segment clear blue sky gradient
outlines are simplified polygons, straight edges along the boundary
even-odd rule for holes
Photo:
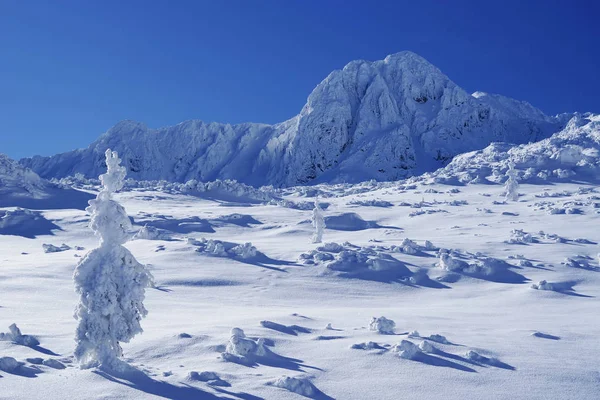
[[[247,122],[279,123],[298,113],[312,89],[332,71],[355,59],[377,60],[401,50],[411,50],[425,57],[466,90],[498,93],[529,102],[550,114],[569,111],[600,111],[600,7],[596,1],[449,1],[227,0],[198,1],[33,0],[0,0],[0,152],[16,158],[38,154],[47,155],[86,146],[117,122],[126,118],[141,121],[152,127],[172,125],[188,119],[234,123]]]

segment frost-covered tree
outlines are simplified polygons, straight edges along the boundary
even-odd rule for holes
[[[320,207],[317,196],[314,202],[314,207],[312,216],[311,221],[313,226],[315,230],[312,239],[314,243],[322,243],[323,232],[325,227],[325,223],[323,215],[323,211]]]
[[[89,227],[100,237],[100,246],[87,254],[78,264],[74,273],[75,288],[80,297],[75,313],[75,318],[79,321],[76,333],[76,345],[75,355],[82,367],[104,366],[109,367],[122,355],[121,342],[128,342],[137,334],[143,332],[139,321],[147,315],[143,302],[145,295],[145,288],[151,285],[152,277],[144,265],[140,264],[128,250],[122,246],[130,237],[131,223],[123,207],[112,198],[112,193],[122,188],[126,171],[120,164],[118,154],[109,150],[105,152],[106,157],[107,173],[100,176],[102,189],[86,210],[91,216]]]
[[[509,168],[506,174],[508,178],[505,183],[505,199],[508,201],[518,201],[519,196],[518,191],[519,186],[518,181],[517,170],[513,167],[515,166],[513,162],[509,162]]]

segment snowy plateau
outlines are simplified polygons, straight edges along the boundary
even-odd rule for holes
[[[526,103],[481,92],[468,94],[420,56],[405,51],[375,62],[356,61],[329,75],[313,92],[299,115],[278,125],[188,122],[158,130],[129,120],[116,125],[86,149],[16,161],[0,154],[0,399],[408,399],[589,400],[600,398],[600,230],[600,116],[586,112],[548,116]]]

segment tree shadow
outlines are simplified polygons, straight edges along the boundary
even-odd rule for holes
[[[589,298],[594,298],[594,296],[581,294],[576,292],[574,288],[579,282],[577,281],[565,281],[561,282],[552,282],[553,291],[563,294],[576,297]]]
[[[447,360],[443,358],[424,353],[418,353],[412,360],[420,362],[425,364],[434,366],[441,367],[451,368],[466,372],[476,373],[477,371],[471,368],[455,362]]]
[[[266,320],[264,320],[259,323],[265,328],[270,329],[283,333],[290,335],[298,336],[298,333],[310,333],[313,331],[308,328],[296,325],[289,325],[289,326]]]
[[[559,340],[562,339],[558,336],[553,335],[540,332],[534,332],[532,335],[532,336],[545,339],[554,340]]]
[[[100,368],[92,372],[112,382],[124,385],[148,394],[175,400],[207,400],[223,398],[189,385],[177,386],[164,381],[155,380],[142,371],[120,360],[118,368]]]
[[[287,370],[305,372],[304,368],[322,371],[322,369],[317,367],[304,364],[303,360],[282,356],[265,347],[264,350],[264,354],[260,355],[253,354],[245,356],[240,356],[228,353],[221,353],[224,360],[248,367],[253,368],[259,365],[269,366],[269,367],[285,369]]]
[[[0,235],[9,235],[20,236],[25,238],[34,239],[40,235],[54,235],[53,230],[61,231],[62,229],[51,221],[47,219],[38,211],[24,210],[20,208],[15,210],[0,210]]]
[[[6,370],[2,369],[1,371],[2,371],[8,374],[24,377],[29,378],[36,378],[39,374],[43,373],[43,371],[37,367],[33,366],[34,367],[30,366],[21,365],[18,367],[10,370]]]

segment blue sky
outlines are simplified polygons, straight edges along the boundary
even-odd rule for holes
[[[141,120],[151,127],[169,126],[188,119],[234,123],[250,121],[271,123],[283,121],[299,112],[311,90],[334,69],[339,69],[353,59],[377,60],[401,50],[411,50],[425,57],[466,90],[498,93],[529,102],[550,114],[566,111],[600,111],[600,45],[599,7],[595,1],[378,1],[298,0],[126,1],[0,0],[0,151],[16,158],[37,154],[48,155],[86,146],[118,121],[125,119]]]

